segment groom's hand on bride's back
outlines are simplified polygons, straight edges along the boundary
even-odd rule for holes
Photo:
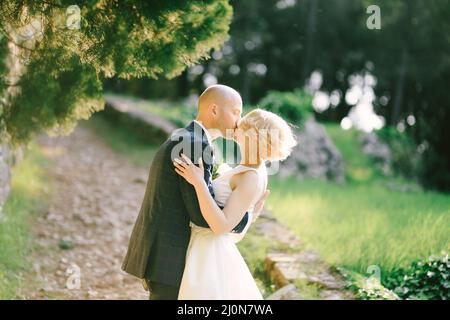
[[[261,213],[264,207],[265,202],[270,193],[270,190],[267,189],[265,192],[255,205],[253,212],[253,217],[252,222],[254,222],[258,217]]]

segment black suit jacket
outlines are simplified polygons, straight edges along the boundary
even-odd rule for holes
[[[184,270],[186,253],[190,237],[189,220],[198,226],[209,227],[201,213],[194,187],[176,173],[172,162],[175,157],[179,157],[181,152],[187,155],[196,165],[202,156],[205,170],[205,180],[212,195],[214,195],[211,182],[213,164],[212,159],[212,149],[201,126],[193,121],[186,128],[175,130],[171,137],[162,144],[155,156],[151,165],[146,190],[142,204],[130,238],[128,249],[122,267],[124,271],[140,278],[145,278],[157,282],[179,287]],[[231,232],[242,232],[248,220],[247,212],[240,223]]]

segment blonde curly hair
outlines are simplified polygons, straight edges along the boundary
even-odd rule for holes
[[[246,115],[239,121],[238,126],[250,140],[257,143],[257,153],[260,160],[269,161],[285,160],[291,153],[293,149],[297,144],[292,128],[286,121],[276,114],[262,109],[257,108],[253,110]]]

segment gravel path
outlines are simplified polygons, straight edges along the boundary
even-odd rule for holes
[[[31,257],[32,272],[27,272],[25,276],[25,285],[18,298],[32,299],[148,299],[148,293],[144,291],[139,280],[121,271],[120,267],[127,248],[128,239],[143,198],[148,173],[147,169],[134,166],[129,159],[113,151],[104,141],[83,125],[78,125],[71,135],[51,138],[44,134],[39,136],[37,141],[53,164],[49,166],[47,176],[54,190],[51,194],[49,211],[37,218],[33,230],[36,246]]]

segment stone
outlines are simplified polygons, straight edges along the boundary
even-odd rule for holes
[[[88,298],[94,298],[98,296],[98,292],[94,290],[90,289],[92,290],[88,290],[87,295]]]
[[[265,299],[268,300],[303,300],[297,288],[293,284],[289,284],[281,288]]]
[[[334,272],[320,259],[319,255],[311,251],[304,251],[299,253],[271,252],[267,254],[265,262],[265,268],[268,273],[275,284],[277,288],[285,286],[298,280],[305,280],[309,283],[314,284],[326,289],[339,290],[345,289],[347,284],[340,276],[334,274]]]
[[[159,115],[146,110],[142,110],[139,105],[146,101],[135,99],[131,99],[126,97],[111,95],[104,95],[105,101],[105,110],[101,113],[106,116],[119,122],[123,122],[123,124],[127,124],[133,127],[138,135],[150,142],[159,143],[163,142],[178,127],[170,121]]]
[[[32,265],[33,267],[33,271],[38,274],[41,272],[41,267],[40,263],[36,262],[35,261]]]
[[[305,122],[304,129],[296,133],[296,138],[298,143],[289,157],[281,163],[279,170],[280,177],[288,177],[293,176],[300,180],[304,180],[307,178],[313,178],[332,181],[339,183],[345,183],[345,172],[343,159],[340,153],[328,135],[324,126],[318,123],[312,117]]]
[[[291,248],[295,248],[300,247],[301,243],[297,236],[291,231],[286,227],[276,222],[276,219],[272,218],[266,218],[266,216],[261,215],[255,224],[254,227],[257,233],[258,233],[269,239],[275,240],[278,242],[285,244]]]
[[[322,298],[325,300],[346,300],[351,299],[351,296],[344,292],[335,290],[322,290],[319,294],[321,298]]]

